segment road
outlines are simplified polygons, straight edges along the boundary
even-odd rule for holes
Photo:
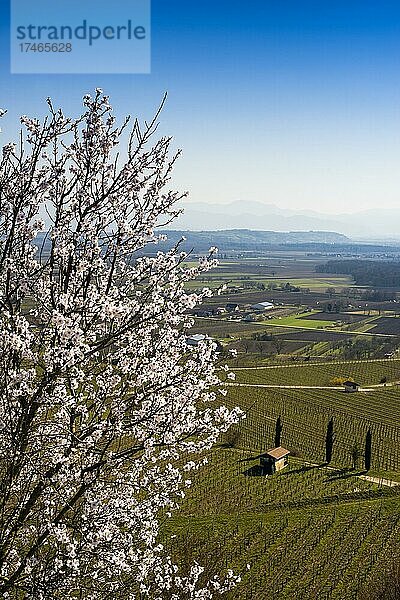
[[[400,485],[400,482],[382,478],[365,475],[354,475],[358,478],[379,485],[379,486],[396,487]],[[321,466],[317,463],[305,462],[306,465],[318,467]],[[330,470],[336,470],[336,467],[329,466],[325,466],[325,469]]]
[[[381,478],[369,476],[367,475],[361,475],[357,478],[374,483],[380,486],[395,487],[399,486],[400,482]]]

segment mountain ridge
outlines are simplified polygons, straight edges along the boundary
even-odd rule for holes
[[[353,238],[358,237],[376,238],[395,237],[400,238],[400,209],[368,209],[350,214],[326,214],[310,210],[295,210],[282,208],[276,205],[253,201],[235,201],[228,204],[222,205],[203,202],[185,203],[180,206],[185,210],[178,221],[171,224],[167,229],[175,229],[177,225],[180,230],[200,231],[204,230],[211,231],[221,230],[244,229],[263,231],[318,231],[337,232]]]

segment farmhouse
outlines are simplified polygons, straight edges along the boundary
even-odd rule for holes
[[[264,302],[257,303],[251,306],[251,309],[255,311],[261,312],[273,309],[274,308],[274,304],[268,301],[264,301]]]
[[[345,391],[346,392],[357,392],[359,388],[359,384],[349,380],[344,382],[343,383]]]
[[[194,312],[195,315],[199,317],[209,317],[213,316],[213,312],[209,310],[205,310],[201,309]]]
[[[231,312],[238,311],[239,309],[239,304],[235,303],[228,303],[227,302],[226,307],[227,312]]]
[[[263,470],[264,475],[272,474],[285,468],[288,464],[288,458],[290,451],[280,446],[276,448],[269,450],[260,457],[260,463]]]

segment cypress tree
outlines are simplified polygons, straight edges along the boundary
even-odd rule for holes
[[[353,469],[357,469],[359,464],[359,459],[362,455],[362,451],[357,441],[356,440],[352,446],[351,446],[350,450],[350,454],[352,461],[352,467]]]
[[[281,435],[283,427],[280,415],[277,419],[275,429],[275,433],[274,446],[275,448],[281,446]]]
[[[364,463],[366,471],[370,470],[371,465],[372,443],[372,434],[370,429],[369,428],[366,435],[365,444]]]
[[[334,432],[334,427],[333,418],[332,416],[328,423],[327,428],[325,443],[325,459],[328,464],[331,462],[332,456],[333,445],[335,437]]]

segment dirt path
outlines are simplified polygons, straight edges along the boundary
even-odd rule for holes
[[[358,478],[367,481],[374,483],[380,486],[395,487],[399,486],[400,482],[381,478],[369,476],[367,475],[359,475]]]
[[[357,478],[379,485],[379,486],[396,487],[400,485],[400,482],[382,478],[365,475],[355,475]],[[318,467],[321,466],[317,463],[309,462],[305,462],[305,464],[311,466]],[[337,469],[336,467],[326,466],[325,469],[333,471]]]

